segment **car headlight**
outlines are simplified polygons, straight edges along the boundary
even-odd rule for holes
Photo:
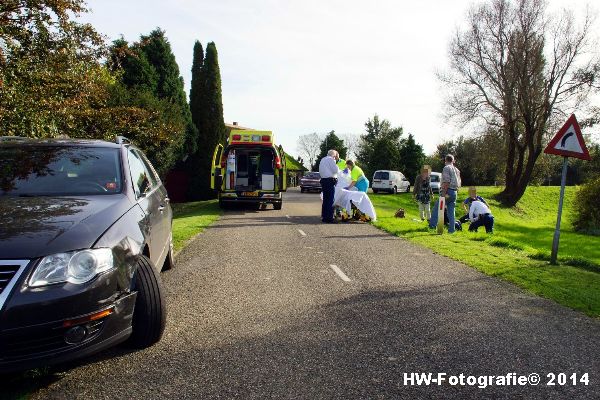
[[[100,249],[93,249],[56,254],[44,257],[34,271],[29,281],[29,286],[36,287],[65,282],[80,284],[87,282],[100,273],[108,270],[114,267],[113,256],[111,249],[104,248]]]

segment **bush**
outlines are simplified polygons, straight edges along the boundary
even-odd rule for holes
[[[590,181],[586,184],[580,187],[575,198],[575,210],[576,216],[573,223],[575,230],[584,233],[596,235],[600,235],[600,212],[598,209],[598,201],[600,198],[600,177]]]

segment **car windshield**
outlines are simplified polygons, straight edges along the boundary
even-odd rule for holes
[[[440,178],[438,175],[431,175],[430,177],[430,181],[433,182],[439,182]]]
[[[88,147],[53,146],[38,146],[24,145],[0,147],[0,195],[19,196],[106,195],[121,192],[122,183],[118,149],[112,148]]]
[[[389,178],[389,172],[380,171],[376,171],[374,175],[374,179],[388,180]]]
[[[305,178],[312,179],[320,179],[320,174],[318,172],[314,172],[306,175]]]

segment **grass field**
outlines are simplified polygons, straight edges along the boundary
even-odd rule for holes
[[[419,219],[417,205],[410,194],[388,195],[370,195],[378,214],[378,220],[374,225],[389,232],[430,248],[438,253],[463,262],[489,275],[496,276],[516,284],[532,292],[595,317],[600,317],[600,238],[576,233],[572,230],[573,204],[576,188],[567,186],[562,219],[558,266],[550,266],[549,261],[557,211],[559,187],[530,187],[516,207],[510,208],[501,207],[492,197],[501,188],[481,187],[477,192],[489,202],[495,219],[495,233],[488,236],[482,226],[479,233],[468,232],[468,224],[464,230],[453,235],[438,235]],[[407,216],[403,219],[393,217],[397,208],[404,208]],[[465,188],[459,194],[458,202],[462,202],[468,193]],[[457,217],[463,214],[462,205],[457,203]]]
[[[221,211],[216,200],[205,201],[175,204],[173,206],[173,239],[175,252],[179,251],[191,239],[219,218]]]

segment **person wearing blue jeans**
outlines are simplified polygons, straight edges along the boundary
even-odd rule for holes
[[[455,233],[456,222],[455,213],[457,193],[456,189],[448,189],[446,197],[446,204],[448,219],[448,233]],[[429,226],[431,229],[435,229],[437,225],[439,208],[439,198],[435,203],[431,214],[431,218],[429,222]]]
[[[448,233],[454,233],[456,228],[456,222],[455,213],[457,192],[461,185],[460,171],[454,165],[454,157],[450,154],[445,157],[445,166],[442,172],[442,175],[440,191],[440,196],[446,196],[446,205],[448,217]],[[431,218],[429,222],[429,226],[432,230],[437,226],[438,212],[440,212],[439,207],[439,200],[438,200],[433,210]]]

